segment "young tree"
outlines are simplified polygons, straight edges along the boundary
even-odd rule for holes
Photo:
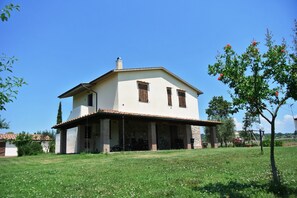
[[[271,126],[271,138],[270,159],[272,175],[274,187],[279,187],[281,183],[275,161],[274,152],[275,126],[275,121],[280,107],[285,104],[289,98],[296,100],[297,98],[297,21],[295,21],[294,35],[293,44],[294,44],[292,53],[284,41],[280,44],[274,44],[271,33],[267,30],[266,41],[267,51],[261,54],[258,48],[259,42],[253,40],[247,48],[245,52],[239,55],[235,52],[229,44],[224,47],[224,54],[219,54],[216,58],[217,60],[215,64],[209,65],[208,70],[210,75],[220,75],[219,80],[228,86],[232,91],[231,95],[234,105],[239,109],[245,109],[253,115],[261,115]]]

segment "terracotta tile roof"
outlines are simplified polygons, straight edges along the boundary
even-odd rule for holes
[[[97,112],[89,114],[76,118],[72,119],[56,125],[52,127],[56,129],[61,128],[69,128],[73,127],[81,121],[91,118],[95,117],[108,118],[120,118],[124,116],[124,117],[141,119],[145,120],[162,121],[166,121],[184,123],[193,125],[204,126],[214,126],[222,123],[218,121],[209,121],[201,120],[190,118],[184,118],[168,116],[155,115],[149,114],[145,114],[126,112],[108,109],[99,109]]]
[[[33,134],[32,136],[32,140],[39,141],[49,141],[52,139],[48,136],[44,136],[39,134]],[[18,134],[0,134],[0,140],[15,140]]]
[[[0,134],[0,140],[12,140],[16,139],[17,134]]]

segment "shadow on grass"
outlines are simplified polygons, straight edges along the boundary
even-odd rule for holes
[[[195,191],[199,191],[203,193],[212,194],[217,194],[217,193],[222,197],[228,197],[245,198],[262,194],[271,193],[279,197],[288,197],[293,195],[294,197],[297,196],[297,188],[291,188],[284,186],[282,186],[280,190],[276,190],[271,188],[271,184],[270,183],[264,184],[260,184],[255,182],[245,183],[240,183],[235,181],[231,181],[227,184],[219,183],[214,183],[206,185],[202,187],[194,187],[193,190]]]

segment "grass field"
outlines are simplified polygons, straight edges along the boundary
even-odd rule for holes
[[[10,158],[0,158],[0,197],[229,197],[276,197],[273,193],[269,191],[270,172],[269,161],[269,149],[265,148],[264,155],[260,155],[260,148],[223,148],[219,149],[181,150],[150,152],[131,152],[107,154],[95,154],[61,155],[47,154],[35,156]],[[277,147],[276,152],[276,161],[282,176],[282,182],[286,187],[288,197],[297,197],[297,147]]]

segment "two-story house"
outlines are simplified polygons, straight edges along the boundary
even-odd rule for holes
[[[214,126],[220,123],[213,121],[203,121],[199,119],[198,102],[198,96],[203,93],[198,89],[176,75],[164,68],[160,67],[125,69],[123,67],[122,61],[119,57],[116,61],[116,69],[112,70],[93,80],[88,83],[81,83],[57,97],[62,98],[73,97],[73,108],[68,120],[53,127],[61,131],[56,137],[56,153],[104,152],[127,150],[147,150],[191,148],[201,148],[201,139],[199,126]]]

